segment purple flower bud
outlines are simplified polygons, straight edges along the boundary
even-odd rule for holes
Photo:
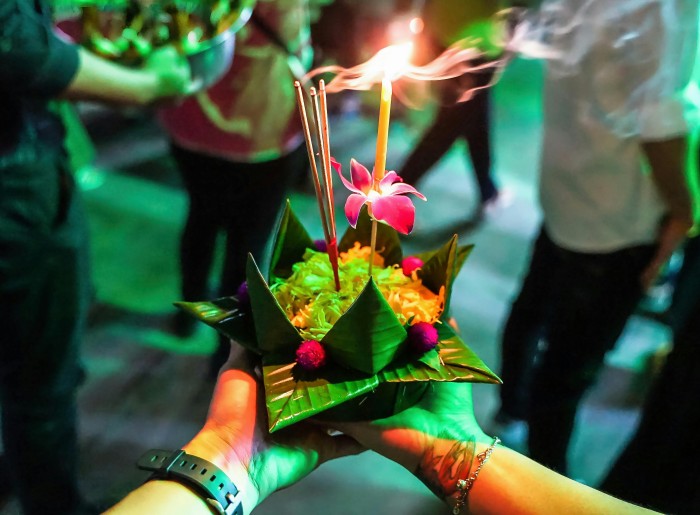
[[[314,239],[314,244],[317,251],[322,252],[327,252],[327,242],[323,239],[316,239],[315,241]]]
[[[306,340],[300,344],[296,352],[296,362],[303,370],[310,371],[316,370],[324,365],[326,361],[326,352],[322,345],[317,340]]]
[[[242,307],[246,307],[250,305],[250,298],[248,288],[247,281],[243,281],[238,288],[236,292],[236,296],[239,302]]]
[[[417,269],[422,267],[424,263],[420,258],[414,256],[410,256],[403,259],[401,264],[403,272],[405,276],[410,277],[413,271]]]
[[[409,327],[408,332],[408,338],[411,348],[420,353],[424,353],[436,347],[439,340],[437,329],[432,325],[426,322],[419,322]]]

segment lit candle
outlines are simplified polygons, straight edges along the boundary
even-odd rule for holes
[[[391,81],[387,76],[382,81],[381,96],[378,127],[375,162],[375,188],[377,188],[379,183],[384,176],[386,167],[386,162],[388,143],[391,102],[392,96],[392,86]]]

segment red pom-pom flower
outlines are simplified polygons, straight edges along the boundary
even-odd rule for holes
[[[403,259],[401,263],[402,269],[405,276],[410,277],[413,271],[417,269],[423,267],[424,263],[419,257],[410,256]]]
[[[419,322],[409,327],[408,332],[408,338],[410,346],[416,351],[420,353],[424,353],[436,347],[439,340],[437,329],[429,323],[425,322]]]
[[[296,362],[303,370],[310,371],[316,370],[325,365],[326,361],[326,352],[322,345],[317,340],[306,340],[300,344],[296,352]]]

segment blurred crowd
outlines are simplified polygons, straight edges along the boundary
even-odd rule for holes
[[[406,183],[418,186],[459,140],[464,144],[464,168],[473,172],[475,200],[465,199],[461,217],[475,225],[487,222],[489,213],[511,201],[511,192],[494,171],[491,87],[517,55],[544,58],[542,145],[537,186],[543,220],[532,243],[529,265],[500,332],[499,406],[486,426],[496,435],[517,425],[527,428],[527,456],[562,476],[570,475],[569,448],[581,399],[594,385],[632,314],[651,316],[670,327],[673,342],[643,406],[641,420],[630,442],[598,488],[629,502],[672,513],[700,513],[700,447],[694,435],[700,427],[695,401],[700,385],[695,369],[700,363],[700,240],[697,229],[698,206],[700,75],[697,0],[551,0],[518,2],[427,0],[258,0],[254,2],[209,2],[206,7],[223,21],[239,4],[245,22],[236,27],[235,57],[214,83],[204,86],[192,76],[192,63],[170,44],[142,56],[138,65],[114,59],[92,39],[71,41],[54,29],[58,19],[79,13],[65,2],[42,0],[3,0],[0,7],[0,388],[3,452],[0,456],[0,495],[16,495],[25,514],[45,513],[48,498],[56,515],[98,513],[80,493],[77,468],[79,442],[76,394],[85,377],[79,353],[92,298],[86,219],[73,173],[94,156],[75,109],[79,102],[98,102],[117,110],[128,106],[158,120],[187,196],[187,214],[179,242],[180,299],[190,301],[234,295],[244,279],[248,252],[262,262],[281,209],[291,189],[308,192],[309,165],[292,84],[312,69],[334,63],[350,69],[385,47],[410,36],[418,50],[414,66],[425,65],[451,49],[473,44],[477,50],[461,63],[465,68],[427,86],[430,119],[397,171]],[[340,118],[367,109],[358,91],[333,96],[332,112]],[[195,320],[178,311],[168,325],[173,336],[188,339],[195,331]],[[211,358],[210,378],[215,380],[229,356],[230,342],[222,336]],[[222,267],[214,266],[220,237],[226,240]],[[366,428],[347,427],[348,434],[367,439]],[[527,466],[523,474],[530,479],[545,472]],[[670,292],[663,302],[654,302],[659,291]]]

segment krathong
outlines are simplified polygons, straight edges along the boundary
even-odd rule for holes
[[[275,431],[312,416],[327,420],[359,420],[385,417],[402,410],[418,401],[432,381],[460,381],[498,383],[499,379],[462,340],[449,323],[449,302],[454,280],[473,246],[458,246],[456,235],[439,249],[404,258],[397,230],[379,223],[376,238],[375,273],[370,277],[366,272],[373,223],[364,208],[360,214],[355,227],[348,227],[338,244],[340,289],[336,291],[328,255],[318,251],[315,242],[295,215],[288,203],[276,233],[269,270],[264,277],[251,255],[248,260],[246,284],[237,295],[209,301],[177,304],[182,308],[260,357],[268,413],[269,431]],[[419,264],[423,264],[404,273],[404,264]]]

